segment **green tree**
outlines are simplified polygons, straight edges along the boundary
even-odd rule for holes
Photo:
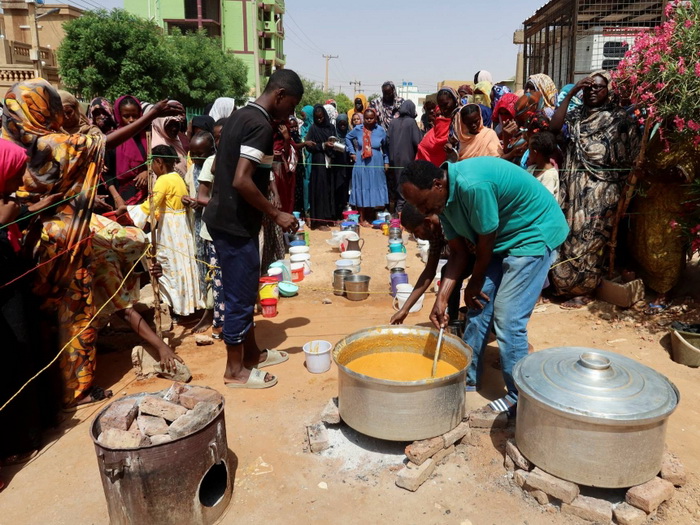
[[[171,80],[177,71],[173,55],[164,48],[162,31],[155,23],[140,18],[120,9],[115,9],[110,12],[104,10],[87,12],[82,16],[64,24],[65,37],[58,51],[59,70],[63,83],[70,89],[85,99],[100,95],[113,99],[125,93],[147,100],[158,100],[168,96],[171,88]]]
[[[207,37],[205,31],[183,34],[176,30],[167,40],[176,59],[178,72],[171,84],[171,96],[189,107],[204,106],[219,97],[226,96],[242,100],[248,91],[247,80],[247,68],[243,61],[231,54],[223,52],[220,39]]]

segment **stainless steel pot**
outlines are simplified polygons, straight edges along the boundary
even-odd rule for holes
[[[352,301],[359,301],[367,299],[369,296],[369,288],[370,276],[362,275],[350,275],[344,277],[344,288],[346,297]]]
[[[333,352],[333,358],[338,366],[339,408],[342,419],[352,428],[366,435],[393,441],[412,441],[438,436],[456,427],[463,418],[465,398],[464,389],[467,368],[471,360],[472,350],[460,339],[445,333],[439,358],[457,367],[458,372],[442,378],[405,382],[392,381],[374,378],[352,371],[345,366],[356,358],[376,352],[411,352],[423,354],[432,359],[437,341],[437,331],[421,327],[379,326],[358,331],[337,343]]]
[[[675,409],[679,400],[679,391],[666,377],[635,361],[615,353],[580,347],[549,348],[529,355],[514,366],[513,377],[519,392],[517,411],[516,442],[522,453],[533,463],[551,474],[583,485],[608,488],[623,488],[645,483],[657,475],[661,466],[668,417]]]
[[[348,269],[336,269],[333,273],[333,289],[334,295],[341,296],[345,295],[345,289],[344,282],[346,278],[352,275],[352,270]]]

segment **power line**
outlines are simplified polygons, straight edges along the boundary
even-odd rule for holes
[[[288,13],[287,11],[286,16],[298,29],[301,33],[311,44],[314,48],[316,48],[318,53],[323,54],[323,50],[310,38],[308,36],[303,29],[294,19],[289,12]]]

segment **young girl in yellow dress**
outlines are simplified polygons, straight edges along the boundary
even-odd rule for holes
[[[174,171],[174,167],[178,160],[178,155],[173,147],[165,145],[157,145],[151,151],[152,169],[157,178],[153,191],[153,203],[155,215],[158,224],[155,242],[157,249],[157,261],[162,265],[162,275],[159,279],[161,298],[170,304],[175,315],[180,316],[187,316],[204,307],[204,301],[200,291],[194,236],[191,223],[188,218],[188,208],[182,201],[182,196],[189,196],[189,192],[182,176]],[[150,210],[148,199],[141,204],[130,208],[129,212],[135,224],[143,228],[148,221]]]

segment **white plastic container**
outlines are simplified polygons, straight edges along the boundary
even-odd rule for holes
[[[305,360],[308,371],[312,373],[323,373],[329,370],[331,366],[331,353],[332,345],[330,342],[322,340],[314,340],[303,345],[303,350],[305,354]]]
[[[290,255],[294,255],[301,254],[309,253],[310,250],[309,246],[290,246],[289,251]]]
[[[310,262],[311,257],[309,253],[303,253],[290,256],[290,260],[292,264],[299,263],[304,264],[304,274],[308,276],[311,272],[311,260]]]
[[[352,250],[348,251],[345,251],[341,253],[341,258],[344,259],[361,259],[361,252],[356,250]]]
[[[401,309],[409,298],[413,291],[413,285],[409,284],[402,284],[404,283],[396,285],[397,292],[393,302],[394,309],[398,310]],[[421,310],[422,308],[425,295],[423,294],[410,309],[408,313],[415,313]]]

